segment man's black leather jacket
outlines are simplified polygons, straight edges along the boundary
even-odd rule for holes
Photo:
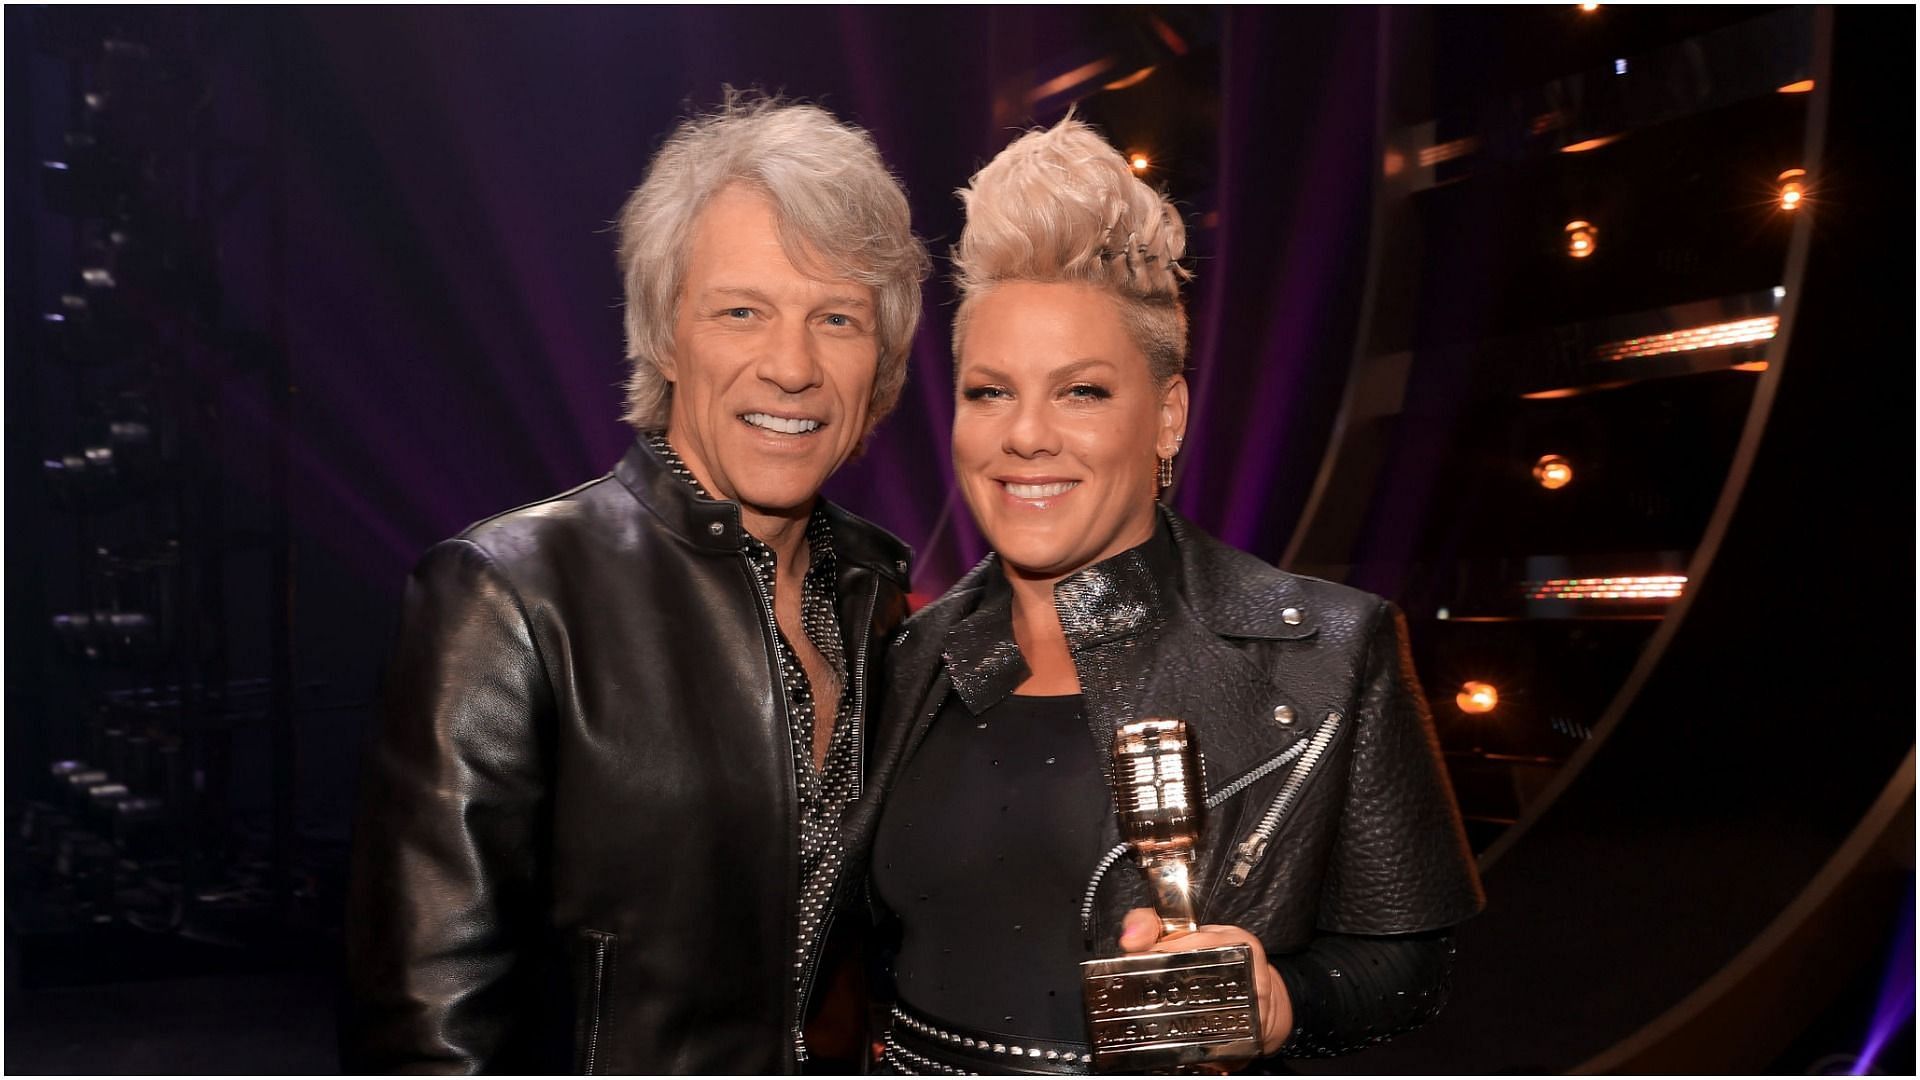
[[[1155,539],[1059,581],[1055,601],[1080,680],[1090,737],[1108,763],[1117,724],[1160,715],[1189,721],[1209,797],[1195,873],[1200,922],[1239,925],[1259,938],[1295,997],[1298,1026],[1284,1054],[1340,1053],[1426,1020],[1443,1000],[1450,944],[1427,933],[1451,926],[1481,910],[1482,893],[1396,610],[1380,598],[1337,584],[1286,573],[1214,540],[1163,507]],[[1012,691],[1028,673],[1011,635],[1010,590],[991,556],[939,600],[912,616],[890,649],[888,703],[876,727],[869,787],[881,792],[917,747],[950,692],[978,713]],[[1332,965],[1309,950],[1331,938],[1343,956],[1371,941],[1398,948],[1363,962],[1396,969],[1386,1008],[1363,1017],[1326,1015],[1354,1004],[1311,984]],[[1098,886],[1087,922],[1088,937],[1111,946],[1126,910],[1145,901],[1130,859],[1097,876]]]
[[[803,1002],[793,980],[798,857],[793,761],[770,610],[744,557],[738,505],[701,499],[638,442],[608,477],[483,522],[429,551],[412,576],[360,795],[347,926],[350,998],[343,1020],[344,1064],[352,1071],[742,1073],[793,1071]],[[862,711],[879,645],[905,614],[908,550],[884,531],[829,506],[837,554],[839,613]]]

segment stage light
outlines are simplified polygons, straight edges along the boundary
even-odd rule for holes
[[[1787,290],[1784,286],[1775,286],[1772,291],[1773,299],[1780,300],[1785,298]]]
[[[1705,349],[1729,347],[1771,340],[1778,333],[1779,315],[1769,315],[1684,329],[1661,334],[1628,339],[1599,346],[1594,351],[1595,359],[1602,361],[1633,359]]]
[[[1628,63],[1626,59],[1622,58],[1618,58],[1614,60],[1614,74],[1622,76],[1628,73]]]
[[[1589,221],[1577,220],[1568,223],[1564,229],[1566,237],[1567,253],[1571,258],[1582,259],[1590,257],[1597,245],[1597,230]]]
[[[1150,167],[1151,163],[1149,158],[1144,153],[1134,153],[1130,159],[1131,168],[1137,173],[1143,173]]]
[[[1102,89],[1112,91],[1127,89],[1144,81],[1155,73],[1156,65],[1148,65],[1120,78],[1105,84]]]
[[[1597,11],[1602,6],[1597,3],[1583,3],[1578,5],[1580,10],[1584,13],[1592,13]]]
[[[1620,135],[1608,135],[1589,139],[1561,147],[1559,152],[1566,153],[1578,153],[1593,150],[1611,144],[1619,139]]]
[[[1498,690],[1491,684],[1479,681],[1468,681],[1462,685],[1460,692],[1456,696],[1456,703],[1463,712],[1475,714],[1491,713],[1497,705],[1499,700]]]
[[[1478,136],[1468,136],[1451,140],[1420,149],[1417,159],[1421,167],[1430,168],[1444,162],[1463,157],[1476,151],[1481,146]]]
[[[1562,456],[1549,454],[1541,457],[1533,466],[1532,473],[1537,482],[1546,490],[1556,490],[1566,486],[1572,481],[1574,473],[1569,461]]]
[[[1805,184],[1806,170],[1797,168],[1787,170],[1781,173],[1778,178],[1780,185],[1779,204],[1782,210],[1791,211],[1798,209],[1805,199],[1807,194]]]
[[[1610,601],[1661,600],[1679,598],[1688,580],[1685,575],[1656,575],[1569,579],[1552,579],[1523,583],[1528,600],[1583,600]]]
[[[1811,92],[1815,87],[1815,81],[1811,79],[1805,79],[1778,87],[1777,93],[1804,93]]]

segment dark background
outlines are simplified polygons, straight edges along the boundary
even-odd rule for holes
[[[1562,76],[1688,44],[1780,9],[1616,9],[1590,23],[1565,5],[1518,13],[1456,8],[1426,25],[1371,9],[1054,8],[6,9],[6,723],[8,1071],[330,1072],[341,889],[357,765],[405,574],[420,551],[476,520],[603,474],[623,451],[621,300],[611,221],[673,123],[733,84],[813,100],[874,133],[937,260],[901,406],[827,492],[914,545],[916,594],[935,596],[984,553],[949,479],[948,249],[960,232],[955,189],[1023,127],[1052,122],[1074,103],[1181,205],[1191,232],[1194,408],[1172,503],[1213,534],[1271,561],[1293,546],[1324,458],[1355,460],[1343,396],[1356,358],[1390,338],[1451,343],[1773,284],[1788,235],[1751,210],[1770,193],[1713,189],[1718,165],[1794,150],[1802,104],[1771,96],[1637,136],[1635,156],[1538,159],[1489,139],[1489,184],[1440,184],[1417,199],[1426,243],[1381,224],[1377,135],[1393,119],[1441,117],[1428,142],[1525,124],[1490,107]],[[1407,608],[1444,737],[1536,753],[1550,776],[1586,740],[1654,625],[1598,622],[1574,649],[1536,623],[1442,623],[1469,587],[1440,555],[1691,547],[1718,494],[1754,380],[1724,372],[1536,407],[1483,395],[1492,361],[1424,345],[1381,481],[1348,485],[1336,469],[1301,564],[1383,592]],[[1912,338],[1835,332],[1855,295],[1910,323],[1912,178],[1912,71],[1912,12],[1853,16],[1846,59],[1879,77],[1856,82],[1824,195],[1852,212],[1815,231],[1827,265],[1885,266],[1871,295],[1829,270],[1822,351],[1799,365],[1769,454],[1799,464],[1756,497],[1745,562],[1768,576],[1766,529],[1795,535],[1793,595],[1709,608],[1677,674],[1690,715],[1734,699],[1718,689],[1749,674],[1724,643],[1778,604],[1820,606],[1828,623],[1866,628],[1872,595],[1904,619],[1913,574],[1907,451]],[[1612,825],[1550,836],[1489,880],[1496,902],[1578,888],[1568,912],[1613,909],[1608,861],[1653,850],[1760,879],[1728,836],[1776,828],[1772,809],[1717,818],[1716,770],[1821,795],[1828,819],[1794,834],[1794,865],[1818,866],[1872,797],[1909,716],[1874,696],[1858,772],[1808,778],[1813,753],[1795,741],[1727,750],[1721,727],[1703,723],[1667,782],[1689,790],[1699,833],[1676,829],[1658,797],[1623,815],[1612,791],[1573,801]],[[142,708],[181,732],[167,792],[191,814],[121,847],[188,852],[156,893],[62,830],[95,812],[49,781],[49,762],[132,754],[99,730]],[[103,231],[59,209],[86,192],[42,162],[81,160],[66,135],[84,129],[148,149],[154,206],[118,206],[135,234],[111,291],[157,330],[132,336],[45,320],[67,294],[112,299],[76,276],[98,256]],[[1580,518],[1538,512],[1531,483],[1502,474],[1516,442],[1583,431],[1581,465],[1611,459],[1616,475],[1687,460],[1660,491],[1596,484]],[[1771,1071],[1808,1072],[1859,1041],[1911,968],[1874,966],[1809,1015]],[[1447,711],[1452,682],[1493,657],[1540,684],[1483,737]],[[94,487],[60,464],[129,416],[152,427],[155,445]],[[1551,244],[1564,199],[1604,221],[1602,258],[1574,272]],[[95,640],[53,627],[50,613],[151,610],[162,633]],[[1809,600],[1846,548],[1817,540],[1828,519],[1873,552],[1874,581]],[[1453,1027],[1347,1064],[1411,1070],[1477,1035],[1464,1014]],[[1821,661],[1888,663],[1900,698],[1912,642],[1832,636]],[[1798,700],[1834,672],[1783,650],[1779,695]],[[1528,1019],[1550,1044],[1581,1001],[1533,995]],[[1834,365],[1872,351],[1894,385],[1851,386]],[[1562,932],[1557,895],[1533,914],[1543,941],[1607,941]],[[1911,994],[1884,1063],[1911,1068]],[[154,62],[102,57],[102,38],[146,42]],[[1502,807],[1474,822],[1479,848],[1524,812]],[[1819,739],[1832,729],[1787,715],[1764,730]],[[1850,447],[1897,484],[1876,487],[1848,468]],[[1644,824],[1616,850],[1584,850],[1626,820]],[[1402,318],[1383,299],[1396,280],[1420,283]],[[1345,506],[1357,523],[1344,544],[1323,524]],[[1763,921],[1774,894],[1750,889],[1739,906]],[[1734,208],[1703,226],[1688,198]],[[1638,727],[1656,752],[1670,716]],[[1550,693],[1575,700],[1548,728]],[[1512,359],[1545,371],[1532,341]],[[1657,250],[1649,237],[1702,230]],[[1463,983],[1461,1003],[1496,997]],[[1415,86],[1431,100],[1383,100]]]

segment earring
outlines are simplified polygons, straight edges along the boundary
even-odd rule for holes
[[[1174,478],[1173,471],[1173,459],[1169,457],[1159,457],[1157,468],[1157,481],[1159,489],[1165,489],[1171,487]]]

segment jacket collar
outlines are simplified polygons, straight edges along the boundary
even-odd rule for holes
[[[674,473],[642,436],[635,441],[612,471],[616,479],[673,534],[695,548],[723,554],[743,553],[747,536],[737,502],[707,499]],[[844,566],[859,566],[883,575],[903,589],[907,588],[910,549],[891,534],[821,498],[821,506],[833,528],[836,559]]]
[[[1298,578],[1212,539],[1163,505],[1155,533],[1147,542],[1069,575],[1054,585],[1054,602],[1070,646],[1075,653],[1143,633],[1183,611],[1217,635],[1230,638],[1289,640],[1311,637],[1318,623]],[[1013,639],[1010,589],[997,556],[991,555],[957,584],[954,593],[974,592],[978,601],[946,629],[941,657],[960,699],[976,714],[1007,696],[1029,673]]]

